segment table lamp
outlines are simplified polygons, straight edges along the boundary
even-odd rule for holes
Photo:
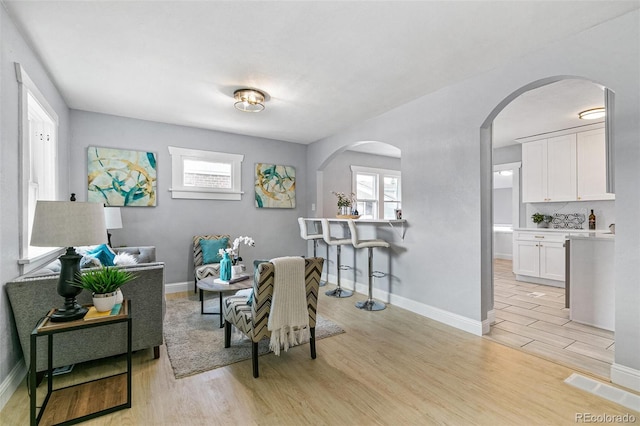
[[[57,308],[49,320],[56,322],[66,322],[82,318],[87,313],[87,309],[79,305],[76,301],[76,296],[83,290],[70,284],[80,272],[80,256],[73,247],[102,244],[107,242],[104,207],[99,203],[92,203],[65,201],[37,201],[31,239],[31,246],[48,247],[67,247],[66,253],[60,256],[61,267],[57,290],[58,294],[65,299],[64,308]]]
[[[119,229],[123,228],[121,212],[119,207],[105,207],[104,209],[106,229],[107,229],[108,243],[109,247],[112,247],[111,238],[111,234],[108,230]]]

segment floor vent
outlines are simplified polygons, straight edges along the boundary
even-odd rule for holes
[[[565,380],[565,383],[621,405],[632,410],[640,411],[640,397],[631,393],[597,381],[575,373]]]

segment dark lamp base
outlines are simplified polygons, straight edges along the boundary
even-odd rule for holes
[[[88,309],[74,302],[74,306],[68,307],[65,303],[65,308],[59,308],[54,312],[50,318],[50,322],[67,322],[76,320],[81,319],[88,313]]]
[[[61,269],[57,287],[57,291],[59,295],[65,298],[64,307],[57,309],[52,315],[50,319],[53,322],[65,322],[77,320],[83,318],[89,309],[83,307],[76,302],[76,297],[82,290],[81,288],[71,285],[70,282],[74,281],[80,273],[80,262],[81,256],[76,253],[74,247],[68,247],[66,253],[59,258],[61,263]]]

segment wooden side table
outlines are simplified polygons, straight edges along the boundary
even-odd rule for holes
[[[223,328],[222,307],[222,299],[223,293],[227,292],[236,291],[253,287],[253,281],[251,276],[247,274],[247,278],[241,281],[236,282],[232,284],[223,281],[218,278],[210,277],[198,281],[196,285],[200,292],[201,314],[206,315],[220,315],[220,328]],[[219,299],[219,312],[204,312],[204,293],[205,291],[218,293]]]
[[[41,421],[50,424],[70,425],[116,411],[131,407],[131,396],[132,332],[132,324],[130,300],[124,300],[119,314],[87,320],[82,319],[68,322],[52,322],[48,319],[55,309],[51,310],[44,319],[32,332],[30,338],[30,359],[29,382],[30,404],[30,425],[37,426]],[[91,328],[115,324],[127,321],[127,373],[122,373],[58,389],[53,389],[53,339],[54,335],[74,330]],[[47,393],[38,413],[36,413],[36,380],[37,358],[37,338],[47,336],[48,345],[47,358]],[[95,394],[102,392],[113,392],[103,398],[97,398]],[[126,387],[126,399],[117,391]],[[91,404],[78,403],[86,398]],[[49,404],[57,409],[46,410]],[[67,406],[65,410],[59,408]],[[75,403],[68,404],[69,400]]]

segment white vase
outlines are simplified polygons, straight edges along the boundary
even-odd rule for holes
[[[116,299],[115,304],[122,304],[124,299],[123,296],[123,294],[120,288],[116,292]]]
[[[116,302],[117,292],[108,293],[104,294],[93,293],[93,304],[98,312],[104,312],[109,311],[115,306]]]

